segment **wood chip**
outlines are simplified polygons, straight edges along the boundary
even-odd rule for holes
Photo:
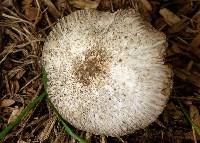
[[[175,24],[176,24],[182,20],[175,14],[168,9],[167,8],[163,8],[162,10],[161,8],[159,12],[160,14],[164,19],[167,24],[171,26]]]

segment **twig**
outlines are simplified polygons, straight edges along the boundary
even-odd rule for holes
[[[35,19],[34,25],[36,26],[36,24],[40,21],[38,20],[40,15],[41,9],[40,5],[38,1],[39,0],[36,0],[36,3],[38,8],[37,15]]]
[[[38,75],[33,78],[22,87],[19,91],[19,92],[23,90],[25,88],[31,83],[35,80],[39,78],[41,76],[39,75]]]
[[[3,55],[5,56],[0,60],[0,66],[1,64],[7,57],[12,51],[13,49],[13,45],[10,45],[4,48],[6,49],[1,53],[0,52],[0,56]]]
[[[8,15],[4,13],[2,13],[2,16],[10,19],[18,20],[22,22],[26,23],[32,26],[34,26],[32,23],[26,20],[24,20],[20,18],[15,17],[10,15]]]

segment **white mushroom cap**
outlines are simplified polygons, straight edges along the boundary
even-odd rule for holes
[[[49,81],[48,88],[49,97],[60,113],[66,120],[77,128],[91,133],[100,135],[119,136],[127,134],[143,128],[155,121],[165,106],[171,91],[172,83],[172,73],[170,67],[164,63],[164,57],[166,50],[166,37],[155,29],[141,18],[137,11],[133,10],[121,10],[114,13],[105,12],[101,12],[93,10],[85,10],[77,11],[60,20],[49,35],[44,45],[42,60],[44,66],[47,72]]]

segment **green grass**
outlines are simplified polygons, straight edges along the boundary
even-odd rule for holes
[[[194,129],[197,134],[200,135],[200,129],[190,118],[188,113],[184,107],[183,106],[181,102],[179,102],[181,101],[177,99],[179,106],[181,109],[183,113],[187,120],[188,121],[189,121],[191,125]]]
[[[180,100],[177,98],[176,99],[177,101],[181,110],[184,115],[186,119],[191,125],[194,129],[197,134],[200,135],[200,128],[193,122],[189,116],[188,112],[183,106]],[[176,97],[177,97],[176,93],[176,91],[174,91],[175,98]]]
[[[19,116],[17,116],[15,120],[8,124],[0,133],[0,140],[3,140],[10,131],[22,121],[35,106],[39,103],[47,96],[47,92],[45,90],[41,95],[32,100],[22,111]]]

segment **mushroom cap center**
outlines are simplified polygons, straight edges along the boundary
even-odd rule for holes
[[[106,49],[101,47],[97,45],[97,47],[93,47],[87,51],[86,52],[84,57],[82,61],[79,59],[78,58],[76,62],[75,60],[73,67],[74,71],[74,75],[77,81],[78,82],[83,84],[83,86],[87,86],[94,80],[103,80],[107,74],[106,74],[109,69],[109,65],[111,58],[107,52]]]

